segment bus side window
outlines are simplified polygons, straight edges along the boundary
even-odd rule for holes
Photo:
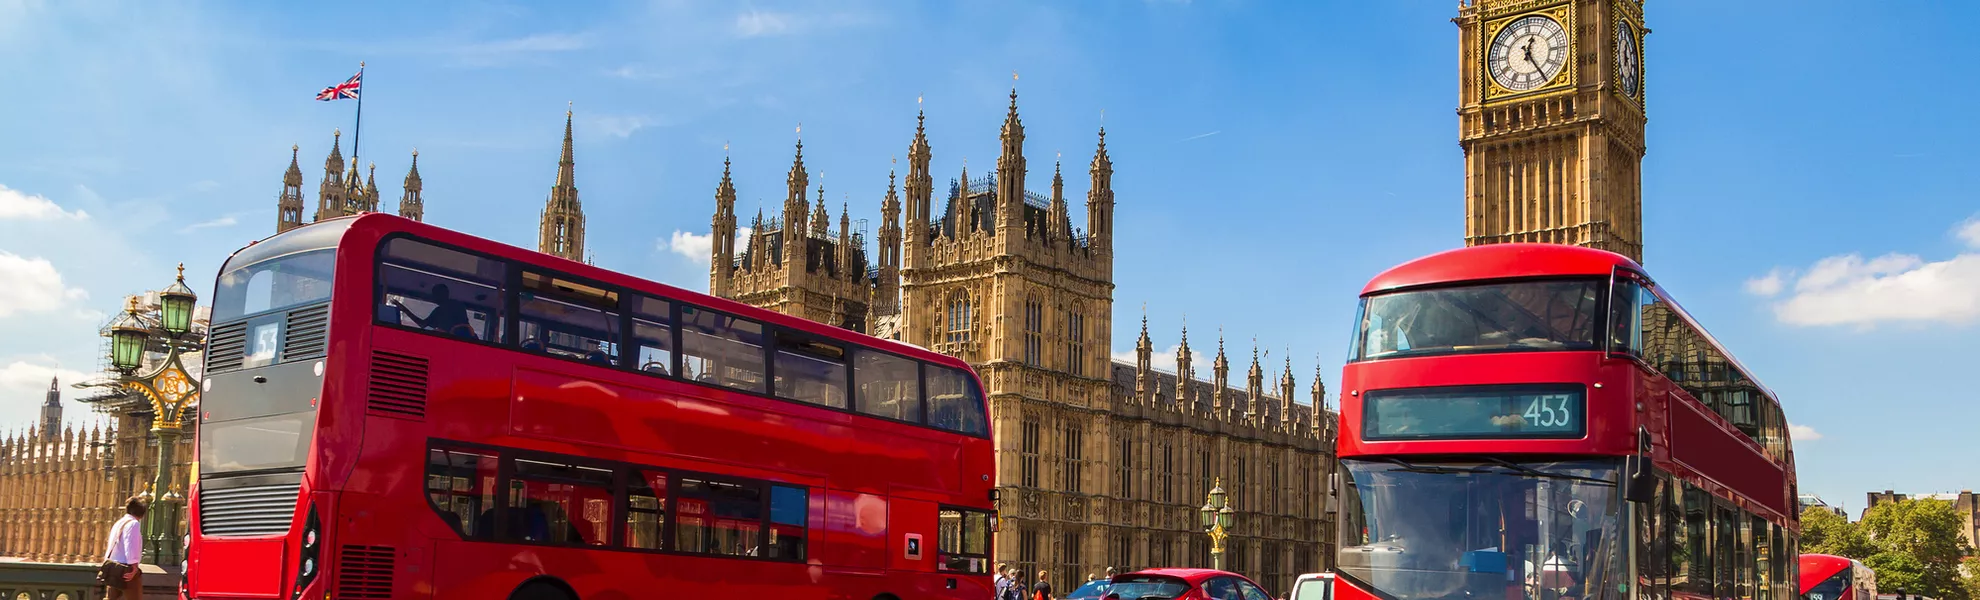
[[[788,331],[778,331],[775,336],[777,341],[774,368],[775,378],[773,389],[778,397],[837,408],[847,408],[847,360],[845,347]]]
[[[668,475],[662,471],[643,469],[634,469],[628,474],[627,507],[627,520],[625,524],[624,545],[631,548],[654,549],[665,549],[664,533],[667,522],[667,505]]]
[[[681,310],[682,376],[691,380],[753,392],[762,393],[766,391],[765,327],[760,323],[728,316],[692,306],[682,305]]]
[[[606,469],[525,459],[514,459],[507,516],[503,537],[510,540],[573,545],[602,545],[608,542],[612,509],[614,472]]]
[[[521,346],[524,350],[551,354],[609,365],[617,363],[620,340],[617,292],[534,272],[525,272],[522,277],[523,287],[519,292],[518,306]]]
[[[697,553],[736,556],[761,556],[763,536],[763,486],[756,483],[744,483],[696,478],[682,478],[675,503],[678,509],[676,550]]]
[[[938,428],[959,432],[987,436],[988,430],[985,420],[985,409],[982,396],[967,373],[957,369],[926,364],[925,373],[929,424]]]
[[[458,534],[468,538],[486,538],[492,534],[493,514],[496,504],[494,496],[496,488],[497,461],[493,455],[438,448],[429,449],[426,487],[431,505]]]
[[[767,552],[764,557],[778,560],[803,561],[806,556],[806,535],[809,509],[808,490],[800,487],[773,485],[771,491]]]
[[[379,303],[376,318],[382,323],[490,342],[501,342],[504,326],[503,314],[506,265],[502,262],[405,238],[395,238],[385,243],[378,272]]]
[[[912,360],[866,349],[855,349],[854,362],[855,405],[857,410],[863,413],[910,422],[920,422],[922,416],[918,363]]]
[[[669,374],[673,373],[674,341],[674,331],[671,305],[668,301],[636,295],[632,300],[633,329],[632,333],[633,367],[641,371],[656,374]]]

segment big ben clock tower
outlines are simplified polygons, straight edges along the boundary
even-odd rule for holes
[[[1642,260],[1640,163],[1644,154],[1644,110],[1641,50],[1644,33],[1640,0],[1465,0],[1455,21],[1461,29],[1460,143],[1465,153],[1466,246],[1510,242],[1543,242],[1595,247]]]

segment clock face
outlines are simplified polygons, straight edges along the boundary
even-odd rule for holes
[[[1554,80],[1568,62],[1570,48],[1567,32],[1556,19],[1543,15],[1528,15],[1508,23],[1496,34],[1488,51],[1487,65],[1493,79],[1501,86],[1511,91],[1520,92],[1536,89]]]
[[[1634,28],[1627,22],[1618,21],[1616,28],[1616,68],[1619,82],[1624,95],[1631,98],[1637,98],[1640,86],[1640,50]]]

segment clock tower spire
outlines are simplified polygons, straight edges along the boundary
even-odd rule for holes
[[[1465,0],[1455,21],[1460,29],[1460,144],[1465,153],[1465,245],[1516,242],[1558,243],[1605,249],[1642,261],[1641,178],[1645,120],[1642,55],[1642,0],[1609,0],[1594,3],[1565,0]]]

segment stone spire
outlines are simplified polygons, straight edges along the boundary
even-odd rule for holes
[[[1260,401],[1265,392],[1263,380],[1263,371],[1260,363],[1258,349],[1254,338],[1254,355],[1247,378],[1247,391],[1248,399],[1245,416],[1248,420],[1257,418],[1260,414]]]
[[[44,404],[41,409],[41,429],[45,437],[61,428],[63,417],[63,407],[61,403],[57,378],[52,377],[50,386],[46,393]]]
[[[1292,373],[1292,363],[1290,359],[1289,346],[1286,351],[1285,367],[1283,371],[1283,377],[1281,384],[1279,417],[1281,421],[1290,422],[1293,412],[1292,408],[1295,403],[1296,386],[1294,377]]]
[[[931,239],[930,230],[932,224],[932,176],[930,170],[932,151],[927,139],[925,129],[925,111],[918,109],[916,130],[908,153],[909,165],[904,185],[906,197],[903,268],[919,268],[923,253],[921,249]]]
[[[1311,388],[1312,410],[1313,418],[1311,422],[1311,427],[1316,430],[1322,429],[1327,413],[1326,389],[1324,384],[1320,365],[1316,363],[1315,373]]]
[[[1087,228],[1091,247],[1096,254],[1111,256],[1112,228],[1114,213],[1114,195],[1111,186],[1113,167],[1106,148],[1104,125],[1099,131],[1099,138],[1095,154],[1090,168],[1091,186],[1088,194],[1087,205],[1089,222]]]
[[[1001,151],[997,162],[996,211],[997,228],[1001,229],[1021,227],[1025,187],[1025,160],[1023,155],[1024,131],[1018,115],[1017,105],[1016,74],[1014,73],[1009,109],[1001,133]]]
[[[292,145],[292,160],[283,177],[283,186],[278,198],[278,217],[276,232],[281,233],[301,226],[303,206],[302,189],[303,177],[299,167],[299,146]]]
[[[418,151],[414,149],[411,154],[411,165],[403,183],[404,189],[399,205],[399,216],[416,221],[423,221],[424,210],[422,197],[423,183],[417,168]]]
[[[749,261],[748,266],[752,271],[760,270],[768,266],[770,261],[769,250],[767,242],[767,233],[765,229],[762,209],[759,205],[759,209],[753,221],[751,239],[749,245],[748,255]]]
[[[1071,232],[1068,208],[1063,192],[1063,181],[1061,161],[1055,158],[1049,223],[1047,227],[1046,240],[1065,240],[1070,244]]]
[[[1220,327],[1218,342],[1218,351],[1213,363],[1214,382],[1213,395],[1213,406],[1219,415],[1230,406],[1227,397],[1229,366],[1225,351],[1224,337]]]
[[[583,263],[585,255],[585,219],[575,181],[572,125],[574,116],[572,110],[567,110],[567,118],[556,178],[540,217],[539,252]]]
[[[959,188],[957,193],[951,195],[948,201],[945,217],[949,225],[948,230],[951,235],[958,238],[964,237],[968,221],[963,213],[970,212],[968,208],[971,204],[969,196],[969,178],[967,168],[967,158],[962,163]]]
[[[379,200],[380,194],[375,181],[375,163],[369,163],[365,185],[364,198],[357,212],[376,212],[379,206]]]
[[[1146,403],[1151,399],[1155,391],[1155,382],[1152,367],[1152,352],[1153,346],[1149,335],[1147,318],[1144,304],[1140,333],[1136,343],[1136,397],[1138,401]]]
[[[347,197],[343,179],[345,162],[341,154],[340,142],[341,130],[333,130],[333,150],[324,161],[324,174],[319,185],[319,193],[318,208],[312,221],[320,221],[342,216],[347,202]]]
[[[869,310],[875,317],[898,315],[900,276],[902,264],[902,231],[900,222],[901,204],[896,191],[896,174],[890,167],[888,189],[881,206],[881,221],[877,234],[877,279],[874,284],[873,298],[869,302]],[[873,325],[878,320],[869,318],[868,323]]]
[[[733,280],[737,218],[735,212],[736,192],[732,181],[730,157],[725,152],[723,173],[715,194],[716,210],[711,223],[711,239],[710,294],[720,297],[730,297]]]
[[[821,183],[817,189],[817,196],[815,208],[810,218],[809,231],[812,237],[823,239],[827,238],[830,221],[830,216],[825,204],[825,191]],[[788,238],[786,244],[792,243]]]
[[[357,163],[353,161],[349,165],[344,184],[344,204],[340,207],[338,216],[353,215],[360,211],[365,201],[363,178]]]
[[[1181,332],[1181,336],[1176,358],[1177,363],[1176,370],[1177,383],[1176,400],[1179,406],[1184,410],[1192,410],[1195,406],[1194,386],[1193,355],[1188,343],[1186,317]]]
[[[839,276],[852,281],[858,281],[864,276],[863,272],[855,273],[853,261],[855,255],[853,245],[850,226],[849,200],[842,203],[842,211],[840,215],[838,241],[836,248],[838,258]]]

